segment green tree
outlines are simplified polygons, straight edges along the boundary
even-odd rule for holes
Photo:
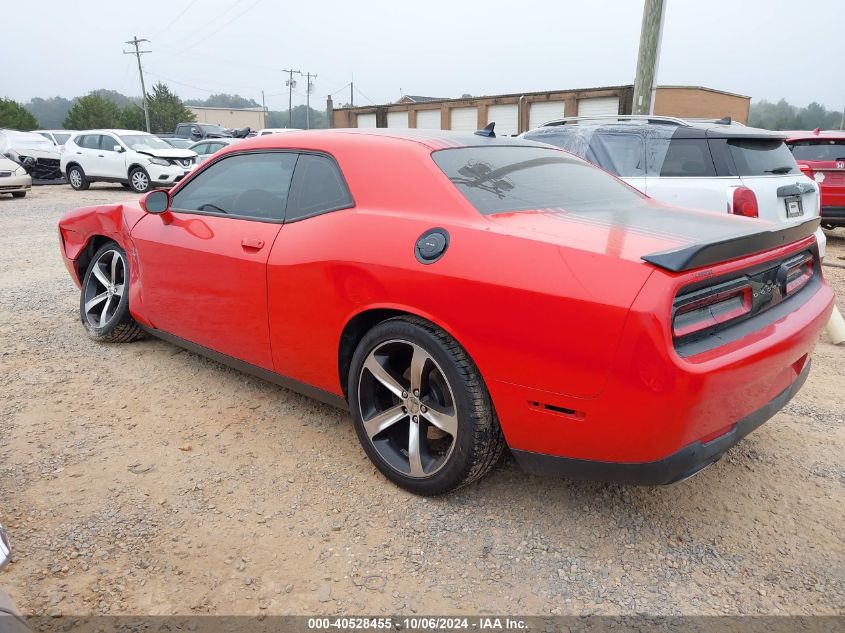
[[[117,128],[122,126],[122,112],[120,107],[113,101],[101,95],[92,92],[86,96],[80,98],[71,108],[63,123],[64,128],[81,130],[99,128]]]
[[[152,133],[172,133],[178,123],[194,121],[196,116],[185,107],[182,101],[176,94],[172,93],[165,84],[158,82],[153,87],[152,91],[148,96],[148,104],[151,129]]]
[[[132,103],[121,109],[121,126],[126,129],[133,130],[146,130],[145,116],[141,105]]]
[[[828,129],[837,129],[841,121],[841,112],[834,110],[829,110],[815,101],[804,107],[795,106],[782,99],[775,103],[764,100],[752,104],[749,113],[749,125],[774,130],[811,130],[815,128]]]
[[[25,131],[30,131],[39,127],[38,122],[35,117],[20,104],[13,100],[9,99],[0,99],[0,127],[9,128]]]

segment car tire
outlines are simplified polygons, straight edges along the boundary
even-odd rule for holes
[[[130,189],[137,193],[145,193],[151,189],[151,181],[148,173],[141,167],[134,167],[129,172],[128,176],[129,182],[128,182]]]
[[[95,340],[103,342],[118,343],[130,342],[145,337],[145,332],[131,316],[128,305],[131,276],[125,251],[114,242],[107,242],[96,251],[84,274],[80,302],[80,318],[90,337]]]
[[[25,191],[21,191],[23,192],[12,192],[12,197],[15,198],[23,198],[25,197],[27,192]]]
[[[490,396],[477,367],[462,347],[447,333],[424,320],[413,317],[397,317],[382,322],[366,333],[358,345],[352,359],[347,384],[353,423],[361,445],[378,470],[397,485],[413,493],[426,496],[442,494],[480,479],[496,464],[504,449],[505,443]]]
[[[75,190],[88,190],[90,183],[81,167],[77,165],[72,165],[67,171],[66,177],[71,186]]]

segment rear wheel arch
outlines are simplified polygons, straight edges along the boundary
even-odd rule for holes
[[[343,394],[348,399],[348,376],[352,358],[358,345],[368,331],[380,323],[392,318],[403,317],[422,320],[430,326],[441,329],[454,339],[465,351],[467,355],[472,357],[461,342],[458,336],[448,327],[426,315],[399,308],[370,308],[356,314],[348,320],[340,336],[338,347],[338,375]]]

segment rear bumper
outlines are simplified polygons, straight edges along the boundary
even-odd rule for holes
[[[640,463],[618,463],[566,458],[518,450],[511,451],[520,467],[533,474],[561,476],[568,478],[642,485],[662,485],[671,484],[687,478],[720,459],[725,452],[772,417],[791,400],[804,384],[810,371],[812,361],[808,361],[802,371],[788,387],[762,407],[738,421],[730,431],[706,443],[695,441],[665,458],[656,461]]]
[[[845,226],[845,206],[822,206],[821,213],[822,224],[832,224],[838,226]]]

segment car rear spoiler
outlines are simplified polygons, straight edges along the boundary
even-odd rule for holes
[[[643,256],[642,259],[658,267],[674,272],[681,272],[726,261],[759,252],[804,239],[814,234],[820,224],[820,218],[814,218],[798,224],[766,231],[755,232],[704,243],[696,243],[683,247],[659,252]]]

